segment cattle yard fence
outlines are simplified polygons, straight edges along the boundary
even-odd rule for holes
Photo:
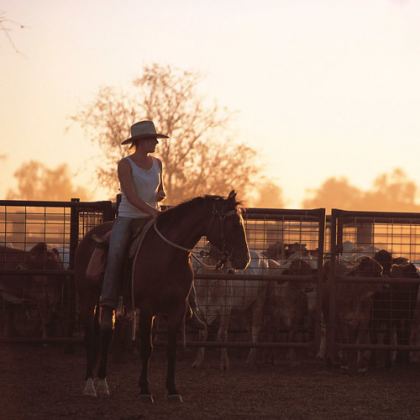
[[[5,269],[7,258],[13,257],[13,252],[1,255],[0,276],[13,276],[16,282],[23,282],[28,276],[43,275],[41,276],[61,277],[62,283],[60,305],[57,316],[59,320],[59,337],[52,337],[45,341],[57,342],[64,341],[71,341],[76,325],[76,319],[77,303],[73,278],[73,272],[75,251],[80,240],[93,227],[103,222],[113,219],[115,214],[114,206],[111,201],[83,202],[76,198],[69,201],[36,201],[0,200],[0,246],[6,247],[17,252],[28,251],[38,243],[43,242],[56,250],[63,264],[63,270],[49,270],[39,266],[35,269]],[[16,332],[21,336],[13,338],[3,336],[2,341],[40,341],[40,337],[31,337],[31,332],[26,331]],[[32,302],[24,302],[16,312],[21,315],[24,324],[31,324],[31,317],[29,311]],[[9,296],[2,294],[2,327],[6,321],[6,310],[9,303],[17,303],[8,301]]]
[[[230,313],[229,338],[222,343],[218,342],[208,343],[190,342],[194,346],[290,348],[301,348],[313,350],[318,346],[320,334],[320,317],[321,304],[318,291],[323,263],[325,213],[325,209],[303,210],[248,208],[244,214],[245,227],[249,247],[251,251],[251,264],[245,272],[232,274],[225,272],[209,272],[198,267],[195,276],[195,283],[201,311],[208,322],[223,314]],[[285,318],[291,314],[275,313],[275,320],[269,318],[273,313],[272,309],[283,303],[288,296],[295,299],[302,298],[304,308],[293,318],[294,338],[287,334],[288,325],[284,325]],[[301,257],[310,263],[310,269],[298,276],[287,274],[287,261],[292,255]],[[263,307],[263,319],[255,319],[255,310],[263,293],[272,295],[271,305]],[[251,329],[259,326],[261,329],[259,342],[250,342]],[[279,261],[281,268],[271,266],[269,260]],[[202,252],[206,249],[204,243],[198,243],[197,250]]]
[[[328,353],[332,359],[338,350],[376,351],[400,353],[411,351],[414,359],[418,358],[419,345],[420,307],[418,300],[418,288],[420,281],[417,273],[420,266],[420,213],[412,213],[360,211],[347,211],[333,208],[330,221],[330,247],[331,269],[328,276],[329,306],[327,335]],[[340,271],[340,265],[357,260],[364,256],[375,257],[375,259],[388,258],[389,267],[385,264],[384,275],[378,278],[367,275],[359,276],[345,276]],[[346,321],[352,323],[353,327],[361,329],[357,333],[358,340],[343,336],[337,330],[339,317],[347,317]],[[358,319],[349,319],[349,311],[336,306],[342,292],[347,294],[347,303],[360,305],[352,308]],[[363,313],[361,296],[368,296],[374,291],[374,297],[368,312]],[[411,272],[404,276],[397,265],[406,263],[411,262]],[[358,290],[358,296],[352,295],[352,290]],[[349,302],[355,297],[360,301]]]
[[[418,351],[420,346],[416,344],[416,326],[420,324],[420,316],[415,287],[405,294],[390,293],[388,289],[395,285],[413,284],[418,287],[419,279],[390,276],[378,279],[362,277],[342,277],[337,269],[340,262],[354,260],[362,256],[372,256],[380,250],[386,250],[396,258],[405,258],[420,268],[420,213],[360,212],[333,209],[331,216],[325,216],[325,209],[302,210],[249,208],[243,213],[249,246],[252,251],[251,267],[243,273],[231,274],[227,271],[210,271],[196,267],[196,289],[202,311],[215,326],[209,325],[210,337],[205,343],[200,341],[196,330],[189,328],[188,342],[189,346],[234,347],[300,348],[314,350],[318,348],[323,332],[322,287],[328,286],[329,294],[328,327],[326,331],[327,350],[330,355],[342,349],[367,350],[376,349]],[[91,228],[115,217],[115,205],[110,201],[80,202],[77,198],[67,202],[0,200],[0,245],[26,251],[41,241],[58,250],[64,268],[59,273],[46,270],[12,270],[0,269],[0,276],[14,276],[17,282],[26,275],[60,275],[63,279],[61,306],[62,327],[59,334],[47,340],[24,334],[12,339],[3,336],[2,341],[43,341],[60,342],[80,340],[81,335],[73,276],[75,250],[80,240]],[[384,285],[386,300],[385,308],[378,311],[384,317],[374,326],[369,322],[367,334],[372,336],[372,328],[387,338],[381,342],[354,342],[343,340],[337,332],[337,294],[341,284],[376,284]],[[259,342],[251,342],[250,335],[256,298],[264,291],[270,295],[271,308],[264,308]],[[229,338],[222,343],[213,337],[218,329],[217,318],[228,312],[230,316]],[[278,310],[282,305],[287,307],[288,299],[302,299],[302,311],[291,320],[289,315]],[[290,274],[288,263],[293,258],[303,259],[308,265],[311,271]],[[203,238],[193,251],[206,262],[209,255],[208,245]],[[331,261],[330,275],[326,279],[323,268],[326,261]],[[164,333],[164,322],[157,329],[158,336]],[[289,334],[293,320],[295,329],[293,337]],[[218,291],[222,291],[223,299],[215,300]],[[272,260],[276,260],[278,265],[271,265]],[[401,296],[408,300],[401,303]],[[402,315],[396,311],[402,307]],[[410,336],[407,343],[408,328]]]

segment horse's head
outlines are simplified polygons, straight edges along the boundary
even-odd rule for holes
[[[227,199],[220,197],[216,197],[208,196],[209,203],[211,203],[211,214],[206,234],[207,238],[211,244],[217,247],[228,258],[235,269],[245,269],[249,263],[250,257],[245,231],[244,224],[239,203],[236,199],[236,192],[231,191]]]

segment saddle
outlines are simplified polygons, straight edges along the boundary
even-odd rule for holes
[[[95,246],[86,269],[86,278],[95,282],[100,282],[105,271],[107,256],[112,228],[110,230],[101,236],[92,234],[91,238],[94,242]],[[126,266],[131,268],[132,263],[142,244],[144,237],[152,225],[155,219],[133,219],[131,230],[131,236],[127,262]],[[125,274],[128,270],[123,270]],[[127,276],[123,275],[125,279]]]

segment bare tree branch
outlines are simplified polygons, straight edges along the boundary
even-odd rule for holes
[[[15,51],[17,53],[22,55],[24,54],[20,51],[19,51],[11,35],[14,29],[18,28],[19,29],[23,29],[27,27],[18,22],[11,19],[7,18],[5,13],[1,11],[0,12],[0,31],[2,31],[9,43]]]

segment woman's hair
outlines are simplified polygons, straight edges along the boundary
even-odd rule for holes
[[[137,148],[139,142],[142,141],[152,139],[154,139],[154,137],[149,137],[145,138],[141,138],[133,139],[129,147],[130,150],[132,147],[136,147]]]

